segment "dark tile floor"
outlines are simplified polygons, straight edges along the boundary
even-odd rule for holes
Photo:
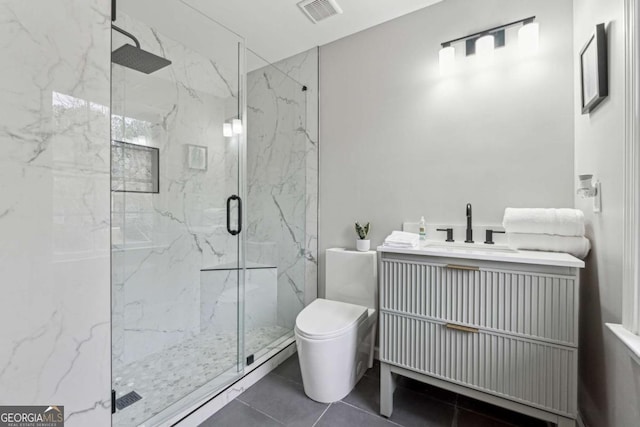
[[[330,404],[322,404],[307,398],[304,393],[297,355],[294,355],[272,372],[203,423],[200,427],[261,427],[265,426],[334,427],[355,427],[359,426],[374,427],[394,426],[459,427],[471,426],[476,427],[502,427],[513,426],[536,427],[547,426],[545,422],[538,420],[406,378],[401,378],[394,394],[394,412],[389,419],[379,416],[379,367],[377,363],[365,375],[350,394],[341,401]]]

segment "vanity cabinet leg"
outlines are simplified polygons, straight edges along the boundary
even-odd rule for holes
[[[393,411],[393,395],[395,388],[395,378],[390,369],[389,365],[385,363],[380,363],[380,414],[386,417],[390,417]]]
[[[577,423],[575,419],[563,417],[558,416],[558,420],[557,427],[577,427]]]

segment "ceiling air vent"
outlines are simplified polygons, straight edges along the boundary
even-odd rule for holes
[[[314,23],[316,23],[332,16],[344,13],[335,0],[303,0],[297,4],[309,19]]]

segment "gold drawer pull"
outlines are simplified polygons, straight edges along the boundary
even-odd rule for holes
[[[479,331],[478,329],[461,325],[460,325],[449,323],[445,324],[446,328],[466,332],[474,333],[478,333]]]
[[[478,271],[479,271],[479,267],[475,266],[458,265],[452,264],[447,264],[445,268],[457,270]]]

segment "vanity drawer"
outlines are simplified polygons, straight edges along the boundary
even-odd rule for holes
[[[577,373],[577,349],[551,344],[468,328],[464,330],[454,329],[454,325],[382,312],[380,319],[380,361],[398,366],[532,406],[564,415],[575,416],[577,403],[576,377]]]
[[[548,273],[505,270],[493,267],[410,262],[395,259],[381,260],[380,277],[380,310],[403,313],[443,322],[460,323],[487,330],[502,332],[576,347],[578,336],[576,317],[578,306],[578,282],[576,276]]]

